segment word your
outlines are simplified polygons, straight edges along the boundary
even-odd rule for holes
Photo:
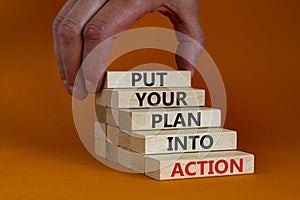
[[[144,100],[148,100],[147,101],[150,106],[157,106],[161,104],[161,103],[166,106],[170,106],[174,105],[179,106],[183,105],[187,105],[186,99],[187,95],[185,92],[165,92],[162,93],[162,97],[158,92],[152,92],[148,94],[149,93],[145,92],[141,94],[139,93],[135,93],[136,96],[139,101],[139,106],[143,106],[144,104]],[[169,93],[170,97],[169,100],[167,99],[168,93]]]

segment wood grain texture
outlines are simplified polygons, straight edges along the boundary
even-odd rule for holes
[[[109,142],[106,142],[106,159],[115,163],[119,163],[119,148],[115,145]]]
[[[130,150],[125,148],[119,147],[109,142],[107,142],[106,145],[106,152],[107,152],[106,156],[107,160],[108,160],[120,165],[129,169],[136,173],[144,173],[145,167],[145,155],[143,154],[138,153],[130,151]]]
[[[122,130],[144,130],[163,129],[186,128],[195,128],[216,127],[220,127],[221,123],[221,114],[220,110],[202,107],[190,107],[186,108],[177,108],[155,109],[130,109],[126,110],[120,109],[118,117],[120,119],[118,124]]]
[[[98,105],[96,105],[96,113],[97,119],[100,123],[104,123],[109,125],[111,126],[118,127],[119,119],[119,110],[117,109],[112,109],[104,106]]]
[[[160,130],[138,131],[130,131],[122,130],[116,127],[107,126],[108,134],[108,140],[115,144],[115,145],[120,146],[135,152],[146,154],[161,154],[168,153],[191,152],[207,151],[230,150],[235,150],[237,147],[237,132],[230,130],[218,128],[200,129],[178,129]]]
[[[108,71],[104,83],[104,88],[130,88],[151,87],[191,87],[191,71]]]
[[[103,96],[106,96],[105,105],[112,108],[139,108],[162,107],[171,107],[204,106],[205,104],[205,91],[200,89],[184,88],[140,88],[135,90],[131,89],[109,89],[103,90],[100,94],[96,96],[96,101],[99,105],[103,105]]]
[[[122,131],[118,128],[117,127],[107,126],[107,140],[111,143],[115,145],[120,146],[124,148],[129,149],[131,148],[130,143],[130,135]]]
[[[144,173],[145,171],[145,155],[140,153],[133,152],[127,149],[120,147],[119,150],[119,157],[118,155],[119,163],[120,165],[128,168],[132,170],[133,172],[138,173]]]
[[[102,89],[100,92],[96,93],[95,98],[96,105],[107,106],[107,89]]]
[[[237,132],[229,130],[217,128],[211,128],[209,129],[185,129],[171,130],[151,131],[138,131],[130,133],[130,146],[132,151],[148,154],[157,154],[169,153],[190,152],[209,151],[230,150],[235,150],[237,147]]]
[[[145,156],[145,174],[148,176],[158,180],[169,180],[176,179],[197,178],[204,177],[221,176],[230,175],[249,174],[254,173],[254,155],[238,151],[221,151],[217,152],[212,152],[206,153],[202,152],[198,153],[172,154],[155,155]]]
[[[106,139],[107,125],[104,123],[103,123],[96,121],[95,124],[95,137],[96,139],[100,139],[105,141]]]
[[[95,154],[100,157],[102,158],[106,158],[106,153],[107,155],[106,148],[106,142],[105,140],[97,139],[96,137],[95,142]]]

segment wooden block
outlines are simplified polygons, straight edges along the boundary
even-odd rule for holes
[[[145,171],[146,175],[155,179],[160,180],[182,179],[189,178],[209,177],[216,176],[247,174],[254,173],[254,155],[238,151],[223,151],[219,152],[212,152],[206,153],[202,152],[198,153],[173,154],[153,155],[145,157]]]
[[[95,137],[96,139],[100,139],[105,141],[106,139],[106,133],[107,127],[105,126],[108,126],[104,123],[101,123],[96,121],[95,124]]]
[[[107,117],[107,107],[100,105],[96,105],[96,115],[98,122],[103,123],[105,123],[106,125]]]
[[[182,129],[176,130],[172,129],[170,130],[148,131],[138,131],[127,133],[128,137],[130,137],[130,149],[135,152],[143,153],[148,154],[160,154],[169,153],[190,152],[209,151],[226,150],[235,150],[237,147],[237,132],[229,130],[217,128],[212,128],[208,129]],[[125,135],[126,133],[120,130],[120,135]]]
[[[101,123],[105,123],[110,125],[111,126],[117,127],[118,126],[119,116],[119,110],[115,109],[112,109],[104,106],[98,105],[96,105],[96,110],[97,120]]]
[[[140,153],[132,152],[131,155],[131,168],[134,172],[141,173],[145,173],[145,155]]]
[[[123,132],[118,128],[117,127],[107,126],[107,140],[111,143],[117,145],[115,146],[120,146],[127,149],[130,149],[130,135],[126,134],[128,133]]]
[[[96,96],[96,104],[99,105],[103,106],[107,106],[107,89],[102,89],[101,92],[97,93]]]
[[[116,127],[107,126],[108,133],[107,134],[108,140],[114,144],[131,150],[131,151],[146,154],[161,154],[168,153],[191,152],[207,151],[228,150],[235,150],[237,147],[237,132],[230,130],[218,128],[200,129],[174,129],[164,130],[166,129],[159,130],[137,131],[130,131],[122,130]]]
[[[107,147],[106,150],[107,152],[106,156],[107,160],[114,162],[131,170],[137,173],[144,173],[145,166],[144,164],[145,162],[144,157],[145,155],[144,154],[136,153],[124,148],[120,147],[117,146],[108,142],[106,143]]]
[[[106,142],[106,159],[113,162],[118,163],[119,161],[119,148],[115,145],[108,142]]]
[[[102,158],[106,158],[106,141],[104,140],[99,139],[95,139],[95,154],[100,157]]]
[[[116,108],[139,108],[162,107],[171,107],[204,106],[205,102],[205,91],[200,89],[184,88],[155,88],[155,90],[152,88],[143,88],[135,90],[131,89],[108,89],[104,91],[105,95],[107,98],[106,103],[107,107]],[[99,100],[101,96],[100,94]]]
[[[191,87],[191,71],[108,71],[106,75],[105,83],[104,84],[104,88],[129,88],[150,87]]]
[[[163,129],[186,128],[196,128],[215,127],[219,127],[221,124],[221,114],[220,110],[202,107],[190,107],[186,108],[177,108],[155,109],[136,109],[120,110],[119,112],[118,119],[120,119],[117,123],[122,130],[142,130]]]
[[[118,161],[119,165],[123,166],[129,169],[131,169],[131,152],[128,150],[123,148],[119,148],[119,155],[118,159],[119,157]]]
[[[145,155],[140,153],[133,152],[127,149],[123,148],[119,148],[119,164],[123,166],[128,168],[137,173],[144,173],[145,171]]]
[[[117,127],[118,127],[119,117],[119,110],[107,108],[106,106],[106,117],[107,115],[106,121],[107,119],[106,123],[112,126]]]

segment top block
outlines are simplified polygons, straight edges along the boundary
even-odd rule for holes
[[[105,83],[104,84],[104,88],[130,88],[151,87],[191,87],[191,71],[108,71],[106,75]]]

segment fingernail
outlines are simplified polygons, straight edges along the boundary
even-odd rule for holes
[[[95,93],[95,88],[94,84],[90,81],[86,80],[85,83],[87,90],[91,93]]]
[[[63,83],[65,87],[69,87],[67,80],[63,80]]]
[[[80,87],[79,85],[79,87],[75,86],[70,86],[71,92],[72,92],[72,96],[79,100],[82,100],[86,98],[88,94],[86,90],[85,89]]]
[[[72,91],[69,85],[67,80],[63,80],[64,87],[65,87],[67,91],[68,91],[71,95]]]
[[[70,86],[70,88],[73,94],[77,92],[78,92],[78,88],[75,86]]]

